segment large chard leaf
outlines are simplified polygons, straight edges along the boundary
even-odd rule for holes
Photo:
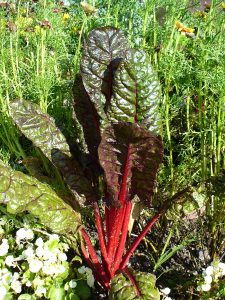
[[[80,223],[80,215],[76,212],[60,198],[57,195],[47,184],[40,183],[38,180],[22,173],[22,172],[15,171],[10,167],[6,165],[0,160],[0,203],[7,204],[7,211],[15,214],[27,211],[39,218],[41,222],[52,230],[53,232],[62,234],[76,232]]]
[[[157,77],[150,63],[149,58],[145,52],[141,50],[130,49],[126,53],[124,60],[120,64],[116,73],[113,88],[113,95],[109,112],[108,113],[108,118],[112,121],[123,121],[141,124],[145,127],[154,132],[159,132],[159,122],[158,107],[161,96],[160,95],[160,85],[157,79]]]
[[[137,292],[131,281],[125,276],[121,273],[115,276],[111,282],[111,288],[109,294],[109,300],[131,300],[135,299],[150,300],[159,300],[160,298],[160,294],[158,290],[155,286],[156,279],[155,275],[148,273],[131,271],[131,273],[133,277],[140,292],[140,297],[137,296]]]
[[[122,188],[122,182],[125,183],[127,190],[126,200],[132,200],[136,194],[138,197],[144,204],[149,205],[152,196],[156,178],[156,174],[163,157],[163,145],[160,137],[140,127],[136,124],[121,122],[116,124],[112,124],[104,131],[99,149],[99,155],[100,163],[103,167],[108,188],[112,196],[111,200],[114,206],[119,206],[120,204],[118,196]]]
[[[43,113],[38,105],[24,100],[17,100],[11,104],[11,112],[13,120],[25,136],[32,141],[35,146],[41,149],[44,154],[59,170],[62,174],[65,181],[75,197],[75,199],[80,205],[84,205],[87,201],[91,202],[95,198],[95,194],[89,181],[84,175],[80,165],[72,157],[67,143],[65,138],[58,128],[56,127],[54,119],[47,114]]]
[[[83,54],[81,62],[81,73],[85,88],[96,108],[101,118],[105,119],[105,112],[111,100],[112,94],[112,89],[114,74],[118,66],[119,62],[123,59],[125,50],[129,49],[129,45],[128,41],[121,30],[110,27],[105,27],[92,30],[85,41],[84,46]]]

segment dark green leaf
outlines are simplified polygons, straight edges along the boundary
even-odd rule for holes
[[[91,31],[85,41],[84,46],[83,54],[81,62],[81,73],[83,80],[84,86],[96,108],[101,118],[105,119],[105,112],[111,100],[112,94],[112,87],[115,70],[117,69],[119,62],[123,59],[125,50],[129,49],[129,45],[128,41],[121,30],[110,27],[104,27],[102,28],[97,28]]]
[[[141,124],[153,132],[159,133],[159,121],[158,108],[161,96],[160,91],[160,85],[156,75],[150,63],[149,58],[144,51],[131,49],[126,52],[125,59],[121,62],[117,71],[116,72],[113,88],[113,95],[110,109],[108,113],[108,118],[112,121],[123,121]]]
[[[0,203],[7,204],[7,208],[8,212],[13,214],[20,213],[27,211],[39,218],[41,222],[48,227],[54,232],[59,233],[64,233],[75,232],[80,224],[80,215],[76,212],[60,198],[57,195],[47,184],[44,184],[33,178],[20,172],[14,170],[10,167],[6,165],[0,160]]]
[[[122,122],[115,124],[113,124],[106,129],[103,134],[101,143],[99,147],[99,156],[100,162],[104,170],[108,189],[112,196],[111,200],[115,206],[120,206],[118,195],[121,189],[122,178],[124,177],[125,171],[125,167],[127,164],[126,177],[126,184],[128,191],[126,196],[127,200],[132,200],[136,194],[145,205],[149,205],[152,196],[156,178],[156,174],[163,157],[163,145],[160,137],[140,127],[136,124]]]

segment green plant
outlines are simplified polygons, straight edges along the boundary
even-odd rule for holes
[[[112,278],[117,278],[116,273],[120,271],[124,272],[136,289],[137,296],[144,296],[144,290],[139,290],[138,281],[138,276],[132,275],[126,266],[131,256],[145,235],[159,218],[168,209],[168,202],[164,203],[156,214],[124,254],[127,237],[128,226],[133,206],[139,203],[150,205],[155,183],[157,169],[162,161],[163,151],[162,139],[157,134],[160,129],[160,122],[158,114],[158,102],[160,98],[160,88],[155,74],[144,51],[129,49],[128,43],[122,32],[117,29],[108,27],[92,30],[85,42],[83,56],[81,62],[81,71],[82,81],[78,78],[75,82],[75,112],[83,128],[83,134],[89,154],[86,155],[91,167],[87,173],[83,160],[78,161],[73,158],[68,145],[63,135],[56,127],[52,118],[42,112],[38,106],[22,100],[14,101],[11,105],[12,118],[24,135],[33,142],[61,173],[70,191],[65,201],[71,205],[66,204],[50,187],[1,163],[1,202],[6,203],[8,211],[12,213],[28,211],[36,216],[53,231],[58,233],[75,234],[81,224],[79,215],[76,211],[78,206],[93,205],[101,253],[101,262],[98,258],[85,229],[81,227],[80,231],[88,250],[82,243],[82,251],[87,262],[93,269],[96,278],[106,289],[110,289],[110,282]],[[98,202],[103,197],[105,204],[105,229],[100,213]],[[104,172],[104,183],[102,169]]]

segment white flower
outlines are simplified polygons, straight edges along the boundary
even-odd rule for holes
[[[19,228],[21,229],[17,230],[16,234],[16,238],[19,240],[24,239],[26,239],[26,229],[24,228]]]
[[[58,259],[61,261],[66,261],[67,259],[67,255],[65,253],[61,252],[59,252],[58,255]]]
[[[201,287],[203,291],[209,291],[211,289],[211,285],[209,284],[203,284]]]
[[[42,286],[38,286],[35,292],[35,294],[39,297],[40,297],[44,294],[46,293],[46,288]]]
[[[12,280],[12,276],[11,272],[8,271],[7,273],[3,274],[2,274],[1,278],[2,284],[7,286],[11,281]]]
[[[30,240],[34,238],[34,233],[31,229],[27,229],[26,234],[26,239]]]
[[[208,275],[204,277],[204,280],[206,284],[210,284],[212,281],[212,277]]]
[[[0,246],[0,256],[4,256],[8,253],[9,247],[8,240],[7,239],[3,239],[2,242],[2,244]]]
[[[172,300],[172,298],[170,297],[165,297],[164,300]]]
[[[43,247],[44,243],[42,238],[40,237],[36,240],[35,245],[39,247]]]
[[[42,246],[38,246],[36,250],[36,255],[39,257],[43,257],[45,255],[45,251],[43,247]]]
[[[22,289],[22,287],[21,282],[20,282],[17,280],[13,281],[12,280],[11,287],[16,293],[21,293]]]
[[[10,256],[7,256],[5,260],[5,264],[10,267],[13,266],[14,259],[13,255],[8,255]]]
[[[23,254],[26,258],[31,259],[35,256],[34,251],[32,247],[28,247],[27,249],[23,251]]]
[[[225,263],[220,262],[218,265],[218,266],[222,273],[222,275],[225,275]]]
[[[86,273],[86,268],[87,267],[83,266],[79,268],[78,267],[78,271],[81,275],[82,274]]]
[[[16,271],[13,275],[13,280],[15,280],[19,278],[20,276],[21,275],[17,272]]]
[[[34,259],[30,261],[29,264],[29,269],[32,273],[36,273],[40,271],[40,270],[43,266],[42,260],[41,262],[39,259]]]
[[[7,294],[7,290],[4,286],[0,286],[0,300],[3,300],[4,299],[6,294]]]
[[[44,280],[42,279],[39,278],[41,277],[36,277],[33,281],[33,283],[34,287],[43,286],[44,284]]]
[[[205,274],[209,276],[213,274],[214,269],[213,266],[208,266],[205,271]]]
[[[65,266],[61,265],[56,266],[58,265],[56,265],[55,273],[57,274],[61,274],[65,272],[66,269]]]
[[[71,280],[69,283],[69,287],[71,288],[75,288],[77,286],[77,282],[75,280]]]
[[[34,233],[31,229],[21,228],[16,232],[16,241],[19,245],[20,241],[21,240],[30,240],[34,238]]]
[[[163,289],[162,288],[161,292],[166,295],[168,295],[170,292],[171,291],[170,288],[167,287]]]
[[[51,265],[44,265],[42,268],[43,273],[47,275],[53,275],[55,272],[55,267],[54,266],[50,264]]]
[[[31,281],[27,281],[25,285],[28,287],[31,287],[32,286],[32,282]]]
[[[68,251],[69,249],[69,245],[65,243],[62,243],[62,246],[65,251]]]
[[[54,240],[59,241],[59,235],[55,234],[51,234],[49,240],[52,240],[50,241]]]
[[[95,282],[94,277],[92,273],[93,272],[89,272],[88,274],[87,272],[87,284],[91,287],[95,286],[94,285],[94,280]]]

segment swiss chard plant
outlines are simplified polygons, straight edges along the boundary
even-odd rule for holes
[[[84,42],[83,53],[81,60],[80,74],[76,77],[73,90],[74,94],[74,109],[76,117],[81,126],[84,154],[77,155],[72,154],[64,136],[56,126],[54,120],[48,115],[42,112],[38,105],[22,100],[17,100],[11,103],[11,112],[12,118],[20,130],[47,158],[54,167],[58,170],[66,184],[68,195],[60,197],[58,193],[50,186],[50,182],[36,170],[35,158],[29,158],[29,163],[27,168],[31,175],[37,175],[38,180],[33,177],[14,170],[0,161],[0,202],[5,203],[9,212],[16,213],[27,211],[36,216],[54,232],[64,234],[73,235],[79,232],[82,237],[81,248],[87,264],[93,269],[96,279],[109,293],[109,299],[159,299],[159,293],[155,286],[155,275],[135,271],[127,267],[130,258],[147,233],[158,219],[168,209],[168,203],[163,204],[136,239],[127,247],[128,233],[130,229],[135,208],[145,205],[150,207],[156,180],[156,175],[163,158],[163,143],[159,134],[161,125],[158,110],[160,103],[160,85],[150,63],[148,55],[143,51],[130,48],[128,41],[122,32],[115,28],[107,27],[92,30]],[[81,223],[80,212],[87,206],[93,208],[98,237],[99,249],[95,251],[87,230]]]

